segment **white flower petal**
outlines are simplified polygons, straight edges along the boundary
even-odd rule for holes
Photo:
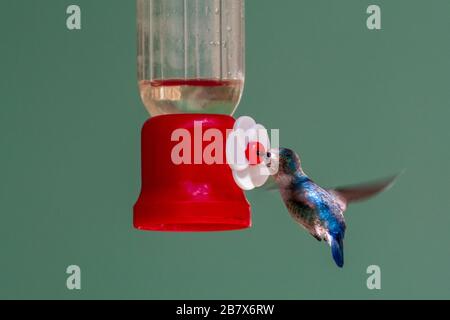
[[[246,157],[245,153],[247,145],[240,135],[244,132],[238,129],[230,133],[227,139],[226,148],[226,154],[227,162],[233,170],[241,171],[247,169],[249,165],[248,159]]]
[[[268,133],[265,127],[259,124],[258,124],[252,129],[255,129],[257,133],[257,141],[263,145],[266,151],[268,151],[270,148],[270,141]]]
[[[251,175],[249,170],[239,171],[237,171],[233,170],[233,176],[236,183],[241,189],[246,190],[251,190],[255,188],[255,184],[253,183]]]
[[[240,129],[244,131],[244,132],[255,126],[256,124],[255,120],[250,117],[246,116],[241,116],[243,117],[239,117],[235,122],[234,127],[233,129],[235,130]]]
[[[237,119],[235,123],[234,128],[227,140],[226,151],[227,161],[232,169],[233,177],[237,185],[244,190],[251,190],[264,184],[272,173],[272,171],[268,168],[264,162],[257,165],[250,165],[246,156],[246,152],[248,147],[248,143],[253,142],[258,142],[264,147],[266,152],[270,150],[270,141],[268,133],[264,126],[258,124],[250,117],[245,116]]]
[[[273,174],[270,168],[263,162],[262,162],[258,165],[253,167],[257,167],[258,169],[258,174],[262,176],[271,176]]]
[[[250,166],[248,169],[249,174],[251,178],[252,184],[253,182],[254,187],[260,187],[265,184],[269,177],[269,175],[263,174],[261,174],[262,168],[263,167],[267,168],[264,164],[260,165]]]

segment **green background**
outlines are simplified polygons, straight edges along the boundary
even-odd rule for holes
[[[140,189],[140,129],[147,116],[138,96],[136,75],[135,2],[119,0],[40,0],[1,0],[0,8],[0,298],[122,298],[155,299],[184,298],[287,299],[338,298],[343,299],[450,298],[450,257],[449,136],[448,121],[450,117],[450,1],[401,0],[389,1],[248,0],[246,5],[247,33],[246,89],[237,115],[250,115],[269,128],[281,128],[281,144],[299,151],[305,169],[313,179],[325,186],[349,184],[388,175],[406,169],[394,188],[374,199],[350,207],[347,213],[346,265],[341,271],[334,264],[328,247],[318,242],[292,222],[277,194],[259,190],[247,193],[253,208],[253,228],[244,231],[221,233],[180,234],[140,232],[132,228],[132,208]],[[73,3],[82,6],[82,31],[66,30],[66,7]],[[82,268],[82,291],[66,290],[66,267],[73,263]],[[368,4],[379,4],[382,10],[382,31],[369,31],[366,26]],[[379,264],[382,272],[382,290],[369,291],[366,286],[366,267]]]

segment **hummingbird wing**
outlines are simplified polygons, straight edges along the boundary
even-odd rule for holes
[[[346,203],[361,201],[365,200],[374,196],[388,189],[393,185],[399,174],[383,179],[362,184],[344,187],[340,187],[330,190],[330,192],[337,195],[342,200]]]
[[[279,190],[279,186],[276,182],[273,176],[270,176],[266,183],[264,184],[263,189],[266,191],[270,191]]]

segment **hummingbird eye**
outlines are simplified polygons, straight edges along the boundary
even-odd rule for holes
[[[267,152],[267,154],[266,154],[268,158],[271,158],[272,155],[271,152]]]

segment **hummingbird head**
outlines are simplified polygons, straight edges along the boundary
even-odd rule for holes
[[[292,175],[298,172],[302,172],[301,163],[299,156],[292,150],[287,148],[280,148],[277,155],[274,156],[277,158],[278,164],[278,175],[283,174],[288,175]]]
[[[284,148],[274,149],[259,155],[263,158],[266,165],[275,177],[275,178],[284,175],[292,175],[298,172],[303,172],[302,169],[299,156],[295,152],[290,149]]]

